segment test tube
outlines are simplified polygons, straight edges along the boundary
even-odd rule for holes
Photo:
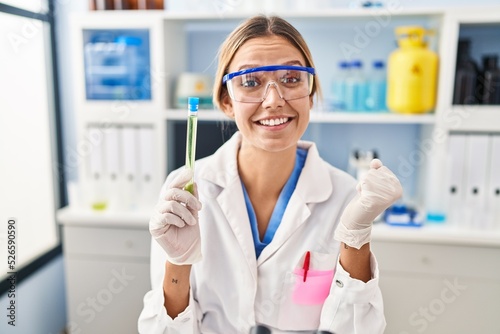
[[[197,115],[199,103],[199,98],[195,97],[188,97],[188,113],[187,126],[186,149],[186,160],[185,164],[186,168],[194,169],[195,155],[196,145],[197,123]],[[194,190],[194,178],[188,182],[184,188],[186,190],[193,194]]]

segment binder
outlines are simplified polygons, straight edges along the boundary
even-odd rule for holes
[[[112,126],[104,130],[104,159],[105,181],[109,196],[109,208],[112,210],[118,208],[119,204],[119,200],[121,177],[120,179],[121,174],[120,147],[120,129],[116,126]]]
[[[454,226],[461,227],[465,225],[463,218],[463,214],[462,210],[464,205],[465,183],[464,177],[465,173],[465,160],[466,134],[450,134],[448,142],[446,171],[447,169],[446,191],[447,223]]]
[[[490,155],[488,183],[487,194],[486,193],[488,220],[488,227],[496,230],[500,230],[500,135],[492,135],[490,138]]]
[[[465,216],[467,227],[475,229],[482,229],[486,228],[487,221],[487,217],[485,213],[486,205],[486,178],[489,167],[489,137],[485,135],[470,134],[467,139],[466,183],[465,196]]]
[[[137,159],[138,161],[137,151],[138,141],[137,130],[135,127],[127,126],[121,129],[121,151],[123,166],[123,189],[121,198],[122,208],[125,210],[132,210],[137,207],[138,189],[138,166]]]
[[[146,208],[152,208],[156,203],[156,199],[158,190],[154,185],[154,149],[155,145],[154,138],[154,129],[151,127],[142,127],[138,129],[139,157],[139,181],[138,179],[140,190],[140,205]]]
[[[89,188],[86,189],[85,198],[90,207],[96,210],[102,210],[106,208],[106,189],[104,184],[103,151],[104,141],[102,129],[96,126],[89,126],[87,129],[87,135],[88,143],[90,146],[88,162],[88,172],[87,176],[89,181]]]
[[[103,176],[103,151],[102,153],[103,140],[102,131],[97,127],[93,126],[89,126],[87,130],[88,139],[91,146],[89,157],[89,177],[94,180],[100,180]]]

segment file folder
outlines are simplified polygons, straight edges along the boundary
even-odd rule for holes
[[[489,228],[497,230],[500,230],[500,135],[492,135],[490,138],[490,157],[489,170],[488,185],[486,197],[487,197],[488,218]]]
[[[157,192],[160,191],[154,185],[154,149],[155,145],[154,138],[154,129],[151,127],[140,127],[138,131],[139,137],[139,178],[140,195],[141,201],[140,205],[146,208],[152,208],[156,203]]]
[[[107,201],[104,182],[104,168],[103,155],[104,137],[102,129],[96,126],[89,126],[87,130],[87,138],[90,145],[88,164],[88,173],[89,187],[84,195],[91,208],[95,210],[105,210]]]
[[[465,217],[467,226],[474,229],[485,229],[487,224],[487,217],[485,213],[486,205],[486,178],[489,167],[489,139],[488,135],[482,135],[470,134],[467,139],[467,153],[466,172],[465,207],[466,212]]]
[[[109,206],[110,210],[116,209],[119,205],[120,187],[121,181],[120,177],[121,173],[120,148],[120,129],[116,126],[111,126],[111,127],[104,129],[104,160],[105,180],[106,186],[109,196]]]
[[[463,227],[465,224],[462,210],[464,205],[465,183],[464,177],[465,173],[465,160],[466,134],[451,134],[448,141],[447,160],[447,164],[446,169],[448,174],[446,187],[447,217],[447,222],[451,225]]]
[[[135,127],[127,126],[122,128],[121,133],[121,154],[123,158],[123,179],[122,204],[123,209],[128,210],[134,209],[137,207],[138,189],[138,157],[137,153],[138,139],[137,130]]]

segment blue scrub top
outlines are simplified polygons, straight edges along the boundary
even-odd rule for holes
[[[257,224],[256,216],[251,202],[243,182],[242,181],[242,186],[252,232],[256,256],[258,258],[263,250],[272,240],[279,226],[288,203],[295,189],[301,172],[305,163],[307,155],[307,150],[298,147],[296,155],[296,160],[292,174],[284,186],[280,194],[272,214],[266,231],[263,240],[260,240]]]

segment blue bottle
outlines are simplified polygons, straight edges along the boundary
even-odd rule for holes
[[[386,78],[385,65],[383,61],[377,60],[373,62],[372,71],[368,81],[368,90],[366,102],[366,109],[370,111],[387,111],[386,100],[386,88],[387,90]]]
[[[351,75],[347,78],[346,82],[345,93],[345,99],[346,111],[356,112],[360,112],[365,111],[367,92],[367,84],[365,78],[363,74],[363,63],[359,60],[355,60],[351,62]]]
[[[347,61],[340,61],[338,64],[338,70],[335,75],[333,79],[332,88],[332,109],[335,111],[345,111],[346,109],[345,96],[346,98],[346,81],[350,75],[350,63]]]

